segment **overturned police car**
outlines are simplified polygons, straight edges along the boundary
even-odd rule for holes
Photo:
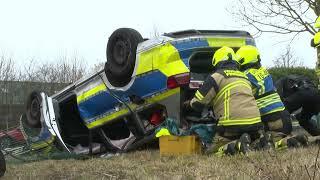
[[[40,149],[53,144],[70,152],[79,152],[90,153],[110,151],[128,151],[153,140],[155,129],[168,117],[175,119],[178,124],[183,124],[186,115],[182,112],[182,104],[187,100],[191,99],[195,91],[203,82],[206,77],[213,72],[211,61],[214,51],[223,46],[229,46],[236,50],[243,45],[255,45],[254,38],[246,31],[190,30],[168,33],[153,39],[145,39],[135,30],[128,28],[121,28],[113,32],[108,41],[107,48],[107,60],[104,67],[98,72],[88,77],[81,79],[65,88],[59,92],[49,97],[45,92],[32,92],[28,99],[26,112],[23,119],[23,124],[38,130],[37,138],[33,137],[33,149]],[[83,147],[88,147],[86,151],[82,151]]]

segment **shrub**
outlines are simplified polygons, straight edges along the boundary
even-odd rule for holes
[[[269,73],[271,74],[274,81],[276,81],[282,77],[288,75],[293,74],[297,75],[301,75],[305,76],[309,78],[310,78],[317,86],[319,82],[316,74],[315,70],[310,68],[304,67],[294,67],[290,68],[278,67],[273,67],[268,69]]]

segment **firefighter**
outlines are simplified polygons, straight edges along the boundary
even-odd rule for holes
[[[277,83],[277,87],[282,93],[282,97],[286,106],[290,112],[293,112],[301,108],[302,108],[301,112],[295,115],[295,117],[299,122],[300,125],[310,134],[314,136],[320,135],[320,94],[318,90],[320,83],[317,88],[316,86],[311,80],[305,77],[301,76],[294,75],[290,75],[280,79]],[[317,61],[315,70],[319,81],[320,79],[320,61],[319,63],[320,55],[320,32],[317,32],[314,37],[311,41],[311,46],[317,49]],[[320,15],[316,20],[314,27],[320,30]]]
[[[317,32],[314,36],[314,37],[311,42],[311,46],[315,48],[318,48],[320,45],[320,32]]]
[[[318,17],[317,17],[314,27],[320,29],[320,16]]]
[[[315,70],[318,78],[319,83],[320,81],[320,61],[319,63],[320,57],[320,49],[319,51],[320,45],[320,32],[318,31],[314,36],[314,37],[311,41],[311,46],[317,49],[317,59],[316,66]],[[314,27],[318,29],[320,29],[320,15],[316,20]],[[320,88],[319,86],[318,89]]]
[[[261,117],[262,122],[264,123],[265,131],[270,132],[274,141],[274,147],[277,149],[283,149],[291,146],[295,147],[299,145],[296,138],[288,138],[292,130],[292,123],[290,113],[286,110],[284,105],[279,95],[276,90],[271,76],[265,68],[261,66],[260,54],[257,48],[253,46],[248,45],[242,47],[237,51],[236,56],[237,60],[240,64],[240,70],[244,72],[247,76],[252,86],[253,93],[260,111]],[[307,140],[300,142],[301,143],[306,144]]]
[[[291,114],[293,113],[301,108],[301,111],[295,115],[296,120],[297,119],[299,123],[307,132],[313,136],[317,136],[320,135],[320,93],[315,84],[308,78],[303,76],[297,75],[289,75],[280,79],[276,82],[276,86],[283,101],[285,106]]]
[[[250,83],[245,74],[239,71],[239,65],[237,61],[235,61],[235,54],[232,48],[226,47],[222,47],[215,52],[212,60],[212,64],[215,69],[214,73],[206,79],[203,85],[196,91],[195,95],[188,105],[192,109],[201,112],[205,106],[212,106],[215,115],[217,119],[216,134],[213,140],[213,143],[207,151],[207,153],[214,153],[219,155],[241,153],[246,154],[250,149],[250,145],[251,141],[262,137],[263,131],[263,125],[260,118],[260,114],[255,100],[252,94]]]

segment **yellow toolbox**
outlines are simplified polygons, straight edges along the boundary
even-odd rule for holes
[[[197,136],[173,136],[169,135],[171,136],[161,136],[159,139],[160,155],[183,155],[200,154],[201,152],[201,144]]]

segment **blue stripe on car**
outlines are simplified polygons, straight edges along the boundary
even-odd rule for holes
[[[202,47],[209,47],[207,40],[203,39],[191,39],[187,40],[174,41],[170,43],[179,51],[179,53],[181,58],[188,67],[189,65],[188,60],[191,55],[195,49]]]
[[[114,90],[113,92],[124,101],[127,102],[129,101],[129,95],[136,95],[142,98],[149,97],[154,94],[162,91],[166,89],[166,83],[167,77],[157,70],[142,76],[137,76],[132,86],[126,91],[118,91]],[[84,121],[91,119],[97,116],[101,116],[101,115],[113,110],[115,106],[119,105],[119,102],[115,99],[106,91],[101,91],[100,93],[78,104],[80,115]]]

